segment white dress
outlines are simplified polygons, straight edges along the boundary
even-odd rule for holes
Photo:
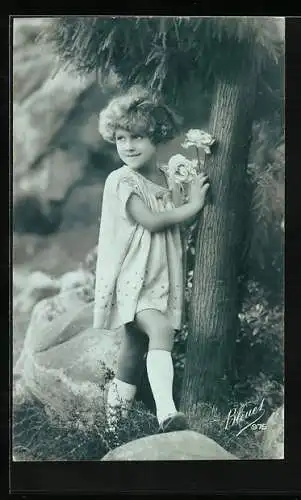
[[[100,225],[96,271],[94,317],[93,326],[97,328],[114,329],[134,320],[136,313],[146,309],[157,309],[166,315],[174,329],[180,329],[183,305],[183,280],[182,247],[180,229],[178,225],[174,225],[164,231],[152,233],[141,225],[132,220],[126,209],[126,204],[131,194],[135,192],[154,213],[174,208],[174,194],[170,179],[167,178],[169,189],[162,187],[147,179],[139,173],[127,166],[123,166],[109,175],[105,184],[103,196],[101,221]]]

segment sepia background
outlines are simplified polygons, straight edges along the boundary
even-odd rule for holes
[[[75,449],[62,423],[51,426],[48,419],[56,419],[56,410],[62,408],[58,397],[56,407],[52,393],[43,401],[42,386],[37,388],[37,366],[30,361],[29,351],[39,339],[40,332],[58,313],[61,302],[51,298],[64,297],[63,307],[76,309],[86,303],[90,308],[93,292],[94,266],[103,188],[107,175],[120,165],[114,146],[104,142],[97,131],[98,114],[118,87],[118,81],[113,72],[105,87],[101,85],[95,75],[80,77],[59,67],[59,62],[49,46],[48,50],[36,40],[51,20],[40,18],[14,18],[12,55],[13,143],[13,349],[15,399],[16,402],[14,458],[26,460],[96,459],[123,443],[152,433],[154,423],[150,416],[138,421],[135,429],[124,430],[123,436],[100,449],[90,444],[96,439],[88,431],[89,397],[85,418],[78,417],[76,435],[80,445]],[[255,120],[249,165],[254,187],[249,255],[251,274],[246,297],[241,314],[241,352],[245,354],[239,391],[243,399],[267,400],[268,416],[272,417],[271,435],[262,430],[239,439],[224,432],[225,415],[219,415],[217,408],[202,407],[202,425],[196,429],[241,458],[281,458],[283,450],[283,250],[284,216],[284,139],[280,134],[283,106],[277,74],[270,94],[273,110],[265,119]],[[189,97],[184,111],[187,128],[207,128],[211,96],[201,92],[191,82],[185,91]],[[175,385],[179,384],[182,376],[186,338],[184,334],[176,344],[174,353],[176,368]],[[38,367],[43,366],[43,373],[64,364],[66,352],[60,354],[50,350]],[[181,150],[183,137],[179,137],[164,150],[160,161],[164,162],[177,151],[192,157],[194,152]],[[140,403],[152,411],[153,406],[146,381],[141,390]],[[60,436],[61,449],[46,441],[51,429],[52,436]],[[284,38],[284,19],[278,17],[279,39]],[[193,267],[194,249],[192,244],[189,264]]]

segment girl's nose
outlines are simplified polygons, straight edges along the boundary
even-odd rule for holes
[[[127,139],[126,143],[125,144],[125,149],[129,151],[133,150],[134,148],[133,149],[133,144],[132,139]]]

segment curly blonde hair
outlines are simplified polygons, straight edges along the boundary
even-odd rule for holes
[[[149,137],[153,144],[157,144],[167,142],[175,137],[179,132],[182,121],[180,117],[173,112],[170,108],[163,103],[146,89],[139,86],[134,86],[125,93],[112,99],[107,106],[100,112],[98,128],[100,134],[107,142],[115,143],[115,133],[118,128],[122,128],[135,134]]]

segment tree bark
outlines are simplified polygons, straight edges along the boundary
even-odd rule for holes
[[[216,152],[206,158],[205,169],[209,176],[211,186],[207,196],[207,202],[200,217],[197,242],[188,339],[181,399],[181,410],[191,411],[196,403],[204,401],[219,405],[224,403],[229,390],[231,376],[233,372],[233,361],[238,322],[239,302],[239,291],[238,280],[248,215],[247,178],[246,172],[252,127],[252,112],[255,93],[256,80],[255,73],[251,70],[239,76],[235,83],[226,81],[216,81],[214,99],[209,122],[209,131],[216,139]]]

